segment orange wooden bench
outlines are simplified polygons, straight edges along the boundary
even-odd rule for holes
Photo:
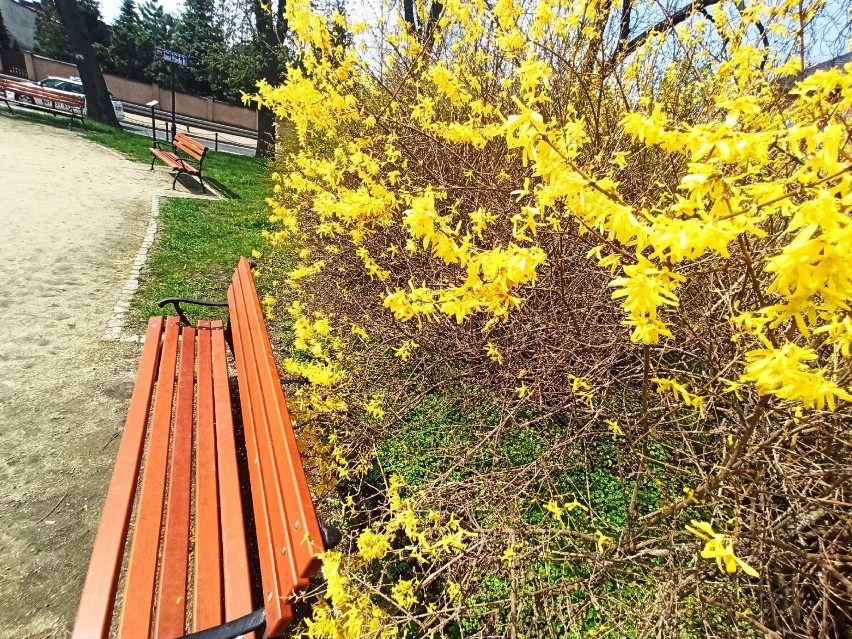
[[[14,113],[10,104],[25,108],[69,117],[69,129],[72,122],[76,119],[84,126],[84,115],[85,97],[74,95],[35,85],[31,83],[0,78],[0,100],[4,101],[10,113]]]
[[[74,639],[117,637],[170,639],[183,636],[230,639],[264,628],[266,637],[279,637],[292,617],[290,596],[305,588],[320,566],[319,553],[339,540],[339,532],[321,527],[313,505],[248,261],[241,259],[228,292],[229,321],[199,321],[197,327],[188,326],[180,303],[223,304],[173,298],[160,303],[173,303],[181,317],[151,317],[129,411],[84,586],[73,634]],[[232,344],[243,426],[233,424],[226,343]]]
[[[150,150],[153,156],[151,166],[153,171],[155,159],[159,159],[172,168],[174,172],[173,190],[178,176],[182,173],[195,176],[199,179],[203,192],[205,189],[202,176],[202,166],[209,148],[181,133],[176,133],[172,143],[173,151],[165,151],[159,148],[151,148]],[[179,150],[190,158],[182,158],[178,155]],[[192,161],[197,162],[197,166],[193,166]]]

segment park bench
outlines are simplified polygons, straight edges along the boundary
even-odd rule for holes
[[[83,96],[74,95],[20,81],[0,77],[0,97],[5,103],[10,112],[13,113],[11,105],[14,104],[20,107],[69,117],[69,127],[76,118],[84,126],[84,112],[85,100]]]
[[[289,598],[306,587],[321,565],[317,554],[339,541],[339,532],[321,527],[314,509],[248,261],[244,257],[237,267],[225,303],[171,298],[159,305],[173,304],[179,316],[150,318],[135,386],[79,606],[72,639],[106,638],[111,632],[120,638],[151,637],[170,639],[187,635],[196,638],[231,639],[265,627],[265,637],[279,637],[293,616]],[[228,307],[228,321],[199,321],[195,327],[188,324],[181,303]],[[243,426],[233,424],[226,342],[233,350]],[[129,527],[133,536],[124,553]]]
[[[181,133],[176,133],[172,142],[173,151],[165,151],[159,148],[159,143],[155,141],[155,147],[150,149],[153,156],[151,166],[153,171],[155,159],[159,159],[169,166],[174,171],[173,190],[180,173],[196,176],[199,180],[203,191],[205,191],[202,175],[202,166],[209,148]],[[178,155],[179,150],[190,158],[182,158]],[[197,162],[197,166],[193,166],[192,161]]]

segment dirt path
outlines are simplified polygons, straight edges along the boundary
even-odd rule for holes
[[[0,637],[64,637],[69,635],[131,390],[139,346],[100,340],[144,234],[150,212],[151,193],[169,189],[168,177],[89,142],[77,134],[17,118],[0,116],[0,603]]]

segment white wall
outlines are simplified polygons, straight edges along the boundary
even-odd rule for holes
[[[11,0],[0,0],[0,7],[7,32],[11,40],[15,40],[22,49],[32,50],[35,46],[35,32],[36,12]]]

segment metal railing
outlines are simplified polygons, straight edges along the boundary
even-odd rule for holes
[[[174,119],[176,124],[186,126],[188,130],[193,127],[202,131],[191,133],[192,137],[212,143],[214,150],[218,151],[220,142],[233,146],[249,149],[253,149],[256,145],[257,135],[256,131],[213,122],[179,114],[175,114]],[[171,140],[170,124],[172,120],[172,112],[159,109],[152,109],[146,106],[123,102],[125,112],[152,118],[156,122],[162,121],[166,142]],[[253,140],[251,144],[230,140],[219,140],[219,133]],[[207,132],[213,133],[213,137],[208,136]],[[150,130],[150,125],[143,127]],[[157,126],[158,134],[160,131],[159,126]]]

